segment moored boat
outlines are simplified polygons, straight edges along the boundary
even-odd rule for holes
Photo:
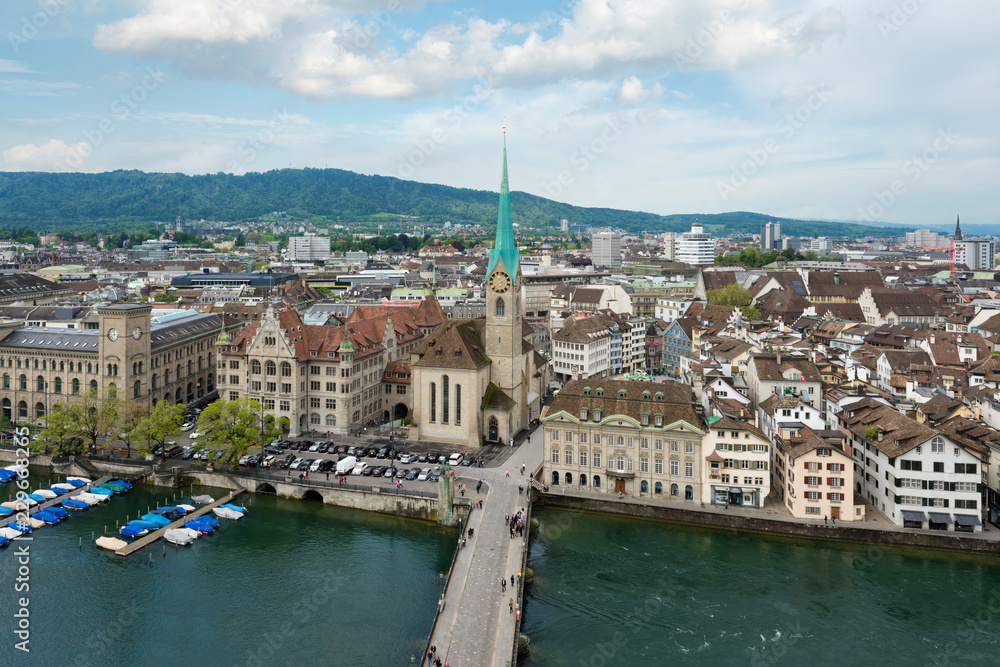
[[[128,546],[128,543],[120,539],[108,536],[103,536],[96,539],[97,546],[114,551],[121,549]]]
[[[90,492],[99,495],[110,496],[114,495],[114,491],[109,489],[104,488],[100,486],[96,487],[91,487]]]
[[[63,500],[61,504],[65,508],[79,511],[88,509],[89,505],[85,502],[76,498],[68,498]]]
[[[168,525],[172,522],[162,515],[151,512],[141,517],[143,521],[148,521],[157,524],[160,528]]]
[[[34,490],[33,495],[37,495],[42,497],[44,499],[53,499],[57,497],[57,495],[55,492],[48,489],[39,489],[35,491]]]
[[[210,496],[206,495],[201,495],[197,496],[193,496],[192,501],[199,504],[210,504],[216,501]]]
[[[215,515],[221,518],[228,519],[239,519],[243,517],[243,513],[228,508],[222,507],[217,507],[212,510]]]
[[[13,539],[21,536],[21,531],[15,529],[10,527],[4,527],[0,529],[0,536],[4,537],[8,539]]]
[[[228,509],[244,514],[247,512],[246,508],[242,506],[238,506],[231,504],[226,503],[221,505],[219,507]]]
[[[143,536],[149,533],[149,529],[129,524],[120,528],[119,532],[122,536],[134,538]]]
[[[82,486],[90,484],[92,480],[84,477],[73,476],[67,478],[67,482],[76,485],[76,482],[80,482],[82,483],[78,486]]]
[[[75,478],[68,478],[66,484],[68,484],[74,488],[81,488],[87,485],[89,483],[82,480]]]
[[[32,517],[45,523],[50,525],[58,523],[61,521],[61,518],[54,514],[46,510],[42,510],[32,515]]]
[[[177,545],[186,545],[190,544],[194,541],[194,537],[189,534],[186,529],[169,529],[165,532],[164,537],[167,541]]]

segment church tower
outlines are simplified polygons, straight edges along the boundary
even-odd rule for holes
[[[963,237],[960,226],[960,216],[957,216],[956,221],[956,226],[954,236],[954,240],[963,240]]]
[[[506,143],[504,135],[503,161],[501,186],[495,243],[490,253],[487,273],[485,342],[487,355],[493,363],[492,380],[511,397],[517,400],[522,379],[522,276],[519,264],[519,254],[515,243],[511,212],[507,165]]]

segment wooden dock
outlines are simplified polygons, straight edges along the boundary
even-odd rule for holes
[[[39,511],[58,505],[64,500],[73,497],[82,492],[89,491],[92,487],[96,487],[109,481],[114,478],[109,476],[105,476],[87,485],[61,495],[54,498],[27,508],[26,512],[32,515]],[[0,522],[0,527],[6,526],[10,523],[18,520],[17,517],[22,512],[14,512],[16,513],[5,517]],[[15,500],[13,502],[20,502]]]
[[[212,503],[204,506],[191,513],[185,515],[178,520],[166,526],[148,534],[130,543],[125,547],[116,551],[116,555],[127,556],[156,541],[162,537],[168,529],[182,528],[186,522],[200,517],[223,504],[231,503],[234,498],[245,490],[241,488],[231,492],[227,496]]]

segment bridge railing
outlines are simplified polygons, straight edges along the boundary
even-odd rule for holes
[[[372,485],[360,485],[346,482],[342,484],[335,480],[299,479],[293,475],[268,473],[250,469],[245,470],[241,469],[236,471],[226,470],[219,471],[226,474],[241,478],[296,484],[312,487],[350,490],[364,492],[376,492],[389,495],[412,496],[434,498],[438,497],[437,492],[424,491],[411,488],[398,488],[393,485],[386,486]]]

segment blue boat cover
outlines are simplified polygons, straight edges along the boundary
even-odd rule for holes
[[[148,529],[142,528],[137,526],[127,525],[119,530],[120,534],[127,537],[137,537],[142,535],[148,532]]]
[[[149,513],[140,518],[145,521],[149,521],[155,523],[159,526],[163,527],[168,525],[172,522],[163,516],[153,513]]]
[[[10,540],[11,539],[3,536],[0,536],[0,546],[3,546],[7,544]]]
[[[70,484],[75,487],[80,488],[86,486],[86,483],[82,482],[81,480],[73,479],[68,479],[66,483]]]
[[[37,502],[45,502],[46,498],[43,496],[36,494],[32,493],[28,493],[27,497]]]
[[[206,523],[214,528],[221,525],[219,521],[213,517],[207,515],[203,515],[195,520]]]
[[[9,524],[9,528],[10,527],[22,533],[26,534],[32,532],[32,528],[30,525],[17,521]]]
[[[99,487],[94,487],[90,489],[92,493],[100,495],[105,495],[110,496],[114,494],[112,490]]]
[[[199,520],[193,520],[185,522],[185,527],[204,533],[210,533],[214,531],[214,527],[206,523]]]
[[[51,507],[45,510],[47,512],[55,515],[61,519],[67,518],[69,514],[66,510],[58,507]]]
[[[32,516],[43,521],[48,524],[58,523],[60,519],[55,515],[47,511],[39,511]]]
[[[246,507],[238,506],[230,504],[221,504],[220,507],[236,511],[242,513],[246,513]]]
[[[155,530],[161,527],[157,524],[149,521],[139,519],[130,521],[128,525],[145,528],[149,530]]]
[[[68,490],[60,487],[51,487],[49,490],[59,495],[60,495],[64,494],[68,492]]]
[[[151,512],[165,517],[171,520],[171,521],[175,521],[181,518],[181,513],[175,508],[170,508],[167,507],[163,508],[157,508]]]
[[[64,507],[68,507],[74,509],[88,509],[89,505],[85,502],[74,498],[68,498],[61,502]]]
[[[4,516],[12,514],[16,511],[11,508],[3,506],[0,506],[0,516]]]

